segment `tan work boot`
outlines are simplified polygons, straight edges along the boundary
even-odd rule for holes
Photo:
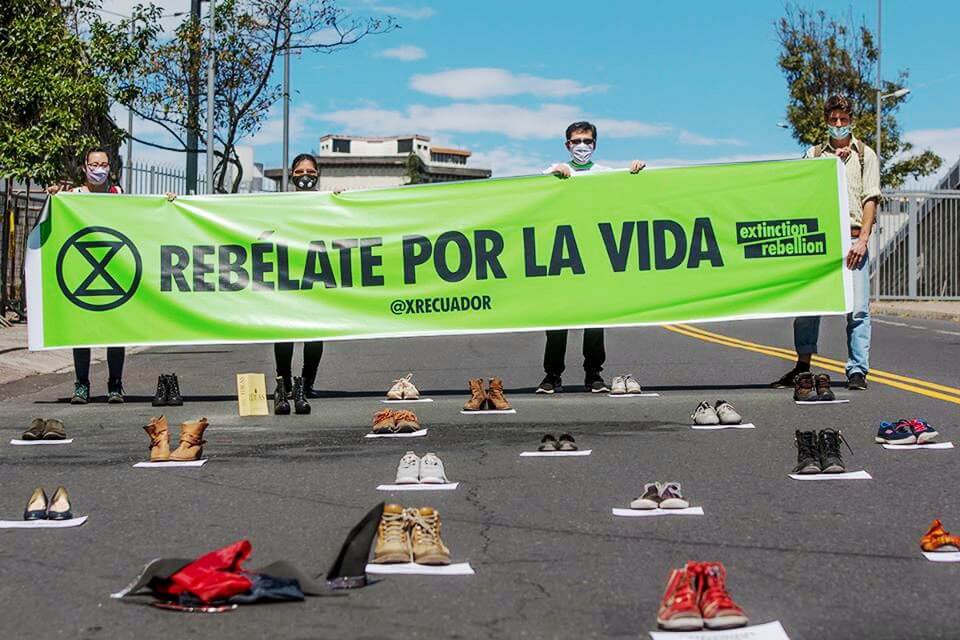
[[[373,562],[378,564],[401,563],[407,563],[411,561],[411,555],[410,538],[408,533],[405,513],[402,505],[392,504],[386,504],[384,508],[378,528],[377,537],[375,544]]]
[[[208,420],[204,417],[197,420],[185,422],[180,425],[180,438],[178,448],[170,454],[170,461],[191,461],[200,459],[203,452],[202,445],[206,443],[202,438],[204,432],[208,425]]]
[[[414,562],[426,565],[450,565],[450,551],[443,543],[441,537],[441,525],[439,513],[431,507],[422,507],[408,510],[409,518],[413,523],[411,538],[411,543]]]
[[[506,399],[503,393],[503,383],[501,378],[492,378],[489,382],[489,387],[486,393],[488,401],[493,409],[502,411],[511,409],[512,407]]]
[[[463,409],[467,411],[478,411],[482,409],[487,399],[486,391],[484,391],[482,379],[470,379],[469,383],[471,394],[471,398],[464,404]]]
[[[391,409],[382,409],[374,414],[372,426],[372,432],[376,434],[392,433],[396,432],[398,428],[396,423],[395,412]]]
[[[394,417],[396,424],[398,433],[411,433],[420,430],[421,426],[417,417],[412,411],[406,410],[394,411]]]
[[[154,416],[143,428],[150,438],[150,443],[149,447],[150,453],[149,462],[167,461],[170,457],[168,423],[165,416]]]

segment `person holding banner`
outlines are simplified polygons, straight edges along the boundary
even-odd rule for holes
[[[879,161],[874,150],[852,135],[854,113],[853,102],[844,96],[834,95],[827,100],[824,107],[824,117],[829,136],[828,141],[808,149],[804,157],[811,158],[835,156],[844,163],[848,189],[852,245],[844,261],[853,274],[853,311],[846,316],[848,359],[846,364],[847,388],[853,390],[867,389],[871,335],[869,308],[870,285],[868,243],[875,219],[877,206],[881,193]],[[809,371],[812,355],[818,352],[820,316],[797,317],[794,321],[794,338],[797,360],[796,366],[771,385],[775,388],[793,388],[797,374]]]
[[[571,157],[568,161],[554,164],[544,171],[545,174],[552,174],[562,179],[569,178],[575,173],[610,170],[611,169],[593,162],[592,157],[596,148],[597,136],[597,128],[593,123],[580,121],[568,125],[565,134],[565,146]],[[562,374],[565,369],[565,359],[568,331],[564,329],[547,331],[543,365],[546,374],[536,390],[537,393],[550,394],[562,391]],[[586,390],[595,393],[610,392],[601,375],[605,359],[604,332],[602,328],[588,328],[583,330],[584,383]],[[637,174],[645,167],[645,163],[634,159],[630,166],[630,173]]]

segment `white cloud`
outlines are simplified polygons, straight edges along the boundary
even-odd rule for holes
[[[924,129],[905,132],[904,139],[914,144],[914,151],[920,152],[928,149],[932,150],[944,159],[942,167],[936,174],[914,180],[908,179],[904,186],[905,188],[920,189],[933,189],[960,158],[960,128],[946,128],[942,129]]]
[[[437,13],[432,7],[426,6],[396,5],[386,5],[374,0],[363,0],[363,6],[367,9],[374,12],[402,18],[408,18],[414,20],[420,20],[429,18]]]
[[[715,146],[719,145],[732,146],[745,146],[746,143],[741,140],[734,138],[715,138],[699,135],[682,129],[678,138],[679,143],[688,145],[703,146]]]
[[[585,86],[574,80],[566,79],[551,79],[525,74],[515,74],[505,69],[493,68],[466,68],[427,74],[414,75],[410,81],[410,87],[423,93],[455,99],[484,99],[501,96],[512,96],[526,94],[542,97],[557,98],[605,90],[605,85]]]
[[[411,45],[404,45],[397,47],[384,50],[380,53],[380,57],[395,59],[407,62],[421,60],[427,57],[426,51],[419,47]]]

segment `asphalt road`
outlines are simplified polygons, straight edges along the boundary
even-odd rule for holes
[[[71,376],[41,376],[0,387],[0,519],[18,519],[32,488],[67,485],[76,511],[91,518],[81,529],[0,532],[0,638],[648,638],[669,570],[691,559],[724,561],[732,594],[756,624],[779,619],[792,639],[956,638],[960,617],[956,596],[960,565],[928,563],[920,554],[918,540],[934,516],[960,532],[957,450],[890,452],[872,443],[880,419],[921,416],[940,428],[942,440],[958,440],[959,390],[954,403],[872,381],[868,392],[837,391],[850,404],[799,408],[786,392],[764,387],[791,365],[775,357],[656,328],[609,330],[607,377],[629,370],[661,398],[615,400],[578,391],[545,398],[531,393],[541,376],[542,334],[329,343],[317,386],[327,392],[309,416],[238,418],[234,394],[236,372],[272,371],[272,349],[268,345],[154,349],[128,358],[127,405],[70,407]],[[223,615],[182,615],[109,599],[155,556],[194,556],[244,537],[254,545],[253,567],[284,558],[317,575],[327,568],[348,529],[381,498],[438,507],[454,561],[470,561],[475,577],[393,576],[342,597],[243,608]],[[947,387],[959,385],[960,325],[879,318],[874,327],[874,367]],[[148,454],[142,427],[154,412],[149,402],[158,372],[177,371],[188,403],[167,413],[172,423],[207,415],[207,466],[159,473],[130,467]],[[841,427],[856,454],[845,453],[849,470],[868,469],[873,481],[797,482],[786,477],[795,460],[794,428]],[[371,440],[362,438],[390,380],[409,371],[432,404],[412,405],[430,435],[414,440]],[[393,479],[397,462],[407,448],[438,452],[459,489],[452,492],[384,495],[374,487]],[[678,480],[705,517],[614,518],[610,507],[627,506],[647,481]],[[503,376],[517,415],[469,416],[459,414],[469,376]],[[706,432],[689,430],[689,415],[699,400],[729,399],[757,429]],[[706,325],[702,329],[758,344],[790,347],[789,321],[753,321]],[[13,447],[6,444],[37,416],[61,418],[76,443],[62,447]],[[593,456],[563,459],[519,458],[520,451],[534,449],[542,433],[570,431]],[[822,354],[841,360],[845,357],[842,323],[835,318],[823,326]],[[580,388],[579,334],[571,335],[565,385]],[[106,374],[102,365],[94,368],[94,395],[103,394]]]

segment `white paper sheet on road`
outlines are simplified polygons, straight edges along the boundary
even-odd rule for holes
[[[68,528],[82,526],[87,520],[88,516],[81,516],[66,520],[40,520],[26,521],[22,520],[16,521],[12,521],[0,520],[0,529],[15,529],[38,528]]]
[[[923,551],[923,554],[926,559],[933,562],[960,562],[960,551],[950,551],[928,552]]]
[[[408,433],[382,433],[384,434],[369,433],[365,434],[364,438],[400,438],[419,437],[426,436],[428,431],[427,429],[423,429]]]
[[[628,398],[639,398],[660,397],[660,393],[645,393],[633,394],[608,394],[608,397],[617,399]]]
[[[954,448],[954,444],[951,442],[934,442],[936,443],[916,444],[908,444],[902,445],[885,443],[882,445],[884,449],[893,450],[911,450],[934,449],[950,449]]]
[[[663,631],[650,631],[651,640],[790,640],[779,621],[769,623],[758,625],[726,630],[708,630],[687,632]]]
[[[431,398],[421,398],[417,399],[406,399],[396,400],[386,399],[382,399],[381,402],[387,404],[398,404],[421,403],[429,403],[435,401]]]
[[[377,490],[382,491],[432,491],[455,490],[459,485],[458,481],[453,483],[433,484],[426,483],[414,484],[384,484],[377,486]]]
[[[795,401],[795,404],[800,405],[827,405],[848,403],[851,401],[848,399],[838,399],[830,401]]]
[[[591,454],[593,450],[579,450],[577,451],[525,451],[520,453],[520,457],[555,457],[578,456],[587,456]]]
[[[872,475],[863,470],[851,472],[839,473],[800,474],[789,474],[789,477],[796,480],[867,480],[872,479]]]
[[[133,468],[166,469],[188,467],[202,467],[207,461],[207,459],[200,459],[202,460],[188,461],[174,461],[152,462],[140,462],[133,465]]]
[[[735,429],[754,429],[755,425],[752,423],[740,423],[742,424],[728,425],[691,425],[691,428],[697,430],[712,430]]]
[[[435,566],[415,564],[416,563],[394,564],[382,564],[368,563],[366,566],[366,573],[377,574],[416,575],[433,575],[442,576],[465,575],[474,575],[475,573],[469,563],[463,563]]]
[[[496,414],[516,414],[516,409],[510,409],[508,410],[483,410],[475,411],[461,410],[460,413],[466,415],[473,415]]]
[[[10,442],[11,445],[18,446],[47,445],[57,445],[70,444],[74,441],[70,437],[69,439],[55,440],[32,440],[12,439]]]
[[[613,508],[612,512],[614,516],[627,517],[651,517],[667,515],[704,515],[703,507],[689,507],[682,509],[645,509],[619,508]]]

